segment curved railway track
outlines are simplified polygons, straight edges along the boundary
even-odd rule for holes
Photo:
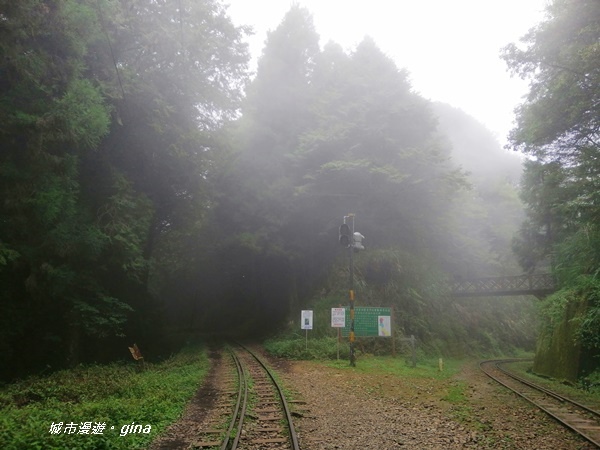
[[[216,398],[212,421],[204,426],[198,432],[198,440],[193,444],[193,448],[208,450],[264,450],[268,449],[287,450],[299,450],[299,445],[292,419],[292,415],[283,391],[271,371],[258,355],[248,348],[239,345],[229,349],[229,357],[223,359],[225,367],[223,371],[224,375],[220,388],[215,394]]]
[[[556,393],[544,387],[535,384],[509,371],[502,366],[509,363],[524,360],[490,360],[480,362],[480,369],[491,378],[536,406],[573,431],[600,448],[600,412],[564,396]]]

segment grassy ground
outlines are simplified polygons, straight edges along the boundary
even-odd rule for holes
[[[460,369],[461,362],[458,360],[443,360],[441,367],[439,359],[431,358],[421,358],[418,364],[414,368],[407,358],[386,356],[379,356],[363,355],[356,361],[356,367],[350,367],[349,362],[343,359],[332,361],[328,361],[324,364],[341,369],[345,369],[360,373],[373,373],[382,375],[389,374],[399,377],[411,379],[429,378],[434,379],[446,379],[457,373]]]
[[[120,364],[79,367],[72,370],[58,372],[45,378],[32,378],[3,387],[0,392],[0,448],[9,450],[26,449],[128,449],[145,448],[153,438],[180,415],[186,403],[196,391],[210,368],[205,348],[196,347],[187,349],[160,364],[146,364],[145,370],[141,371],[132,364]]]
[[[206,350],[200,346],[185,350],[170,359],[159,364],[147,364],[145,371],[139,371],[133,363],[80,367],[41,378],[32,378],[0,388],[0,448],[9,450],[34,449],[143,449],[168,425],[176,420],[207,374],[209,363]],[[397,395],[400,399],[412,395],[420,402],[439,401],[447,406],[451,414],[462,423],[479,423],[469,399],[469,384],[457,376],[472,361],[445,359],[442,366],[437,358],[420,357],[415,368],[409,357],[374,356],[361,354],[355,367],[351,367],[346,359],[335,359],[335,340],[307,348],[304,342],[296,348],[288,342],[271,342],[268,346],[281,356],[310,360],[348,373],[348,377],[358,376],[362,383],[354,388],[366,390],[369,395]],[[561,385],[565,389],[589,399],[600,400],[599,396]],[[521,363],[514,366],[526,375],[537,379],[527,372],[531,363]],[[559,383],[541,380],[555,386]],[[399,392],[406,387],[407,392]]]
[[[520,362],[507,365],[507,369],[515,372],[522,377],[529,380],[534,383],[548,388],[561,394],[581,402],[600,411],[600,386],[595,386],[587,390],[577,386],[557,380],[540,377],[532,373],[532,364],[529,360],[528,362]]]

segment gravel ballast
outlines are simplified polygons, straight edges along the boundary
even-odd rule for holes
[[[433,379],[405,379],[390,375],[367,375],[310,362],[285,363],[285,383],[293,393],[293,397],[306,404],[298,403],[300,418],[296,419],[296,426],[300,443],[302,449],[501,449],[580,450],[596,448],[560,425],[544,413],[531,406],[518,396],[507,391],[482,373],[475,362],[466,364],[458,374],[443,380]],[[458,405],[447,400],[450,391],[458,386],[463,386],[466,399]]]
[[[480,371],[476,361],[464,363],[459,372],[452,375],[437,377],[409,376],[392,373],[382,374],[365,373],[357,369],[310,361],[291,361],[263,356],[275,370],[290,399],[300,447],[304,450],[322,450],[339,449],[354,450],[375,449],[379,450],[406,449],[416,450],[439,449],[591,450],[596,448],[515,394],[508,391]],[[211,358],[213,369],[180,420],[170,426],[150,447],[155,450],[196,449],[200,430],[212,427],[213,418],[218,411],[216,399],[224,381],[230,374],[225,373],[222,358]]]

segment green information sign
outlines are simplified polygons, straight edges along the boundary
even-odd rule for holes
[[[380,336],[384,337],[391,336],[391,308],[387,307],[355,307],[355,324],[354,329],[356,337],[376,337]],[[345,327],[341,328],[341,334],[345,337],[349,336],[350,328],[350,313],[349,308],[345,308]]]

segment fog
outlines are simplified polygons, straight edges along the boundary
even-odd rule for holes
[[[483,3],[476,0],[413,2],[390,2],[386,0],[345,2],[338,0],[302,0],[295,3],[307,8],[313,16],[314,23],[322,47],[330,41],[338,43],[346,50],[351,51],[366,36],[371,36],[382,50],[400,67],[409,69],[412,87],[427,99],[450,104],[461,109],[485,125],[503,146],[506,142],[507,133],[513,126],[514,110],[528,90],[527,82],[510,74],[500,56],[501,48],[512,42],[516,42],[543,19],[547,0],[510,0],[499,3]],[[275,29],[290,6],[290,2],[262,1],[260,9],[243,0],[230,0],[228,11],[235,23],[250,25],[255,32],[245,40],[249,43],[253,59],[251,68],[255,69],[269,32]]]
[[[453,277],[492,276],[521,270],[510,252],[510,240],[523,215],[515,186],[519,171],[514,158],[501,148],[485,115],[463,103],[438,96],[421,82],[432,76],[448,83],[455,98],[475,98],[502,110],[493,98],[501,89],[493,76],[480,71],[489,56],[497,60],[498,50],[466,45],[487,41],[482,30],[492,17],[477,3],[457,3],[454,11],[445,4],[429,13],[421,8],[397,14],[381,4],[333,3],[346,14],[334,27],[323,27],[320,2],[312,12],[301,4],[287,5],[274,22],[261,24],[232,14],[236,24],[256,25],[261,45],[248,54],[246,29],[234,26],[220,2],[103,2],[98,6],[82,2],[31,11],[31,5],[17,2],[1,16],[5,34],[1,112],[5,118],[0,159],[0,190],[7,201],[0,204],[0,266],[1,296],[0,359],[4,378],[78,363],[116,359],[133,341],[164,356],[193,334],[262,337],[287,330],[302,308],[317,307],[322,311],[346,302],[348,293],[348,250],[338,243],[338,231],[344,217],[354,213],[356,230],[366,237],[354,261],[357,302],[363,305],[392,306],[403,313],[398,330],[433,345],[464,340],[488,346],[487,331],[499,340],[509,331],[516,342],[532,343],[529,316],[529,303],[470,304],[468,316],[438,287]],[[454,13],[463,14],[467,5],[488,21],[463,22],[446,20]],[[355,25],[356,36],[335,35],[346,21]],[[258,14],[272,12],[252,5]],[[425,76],[422,62],[432,63]]]

